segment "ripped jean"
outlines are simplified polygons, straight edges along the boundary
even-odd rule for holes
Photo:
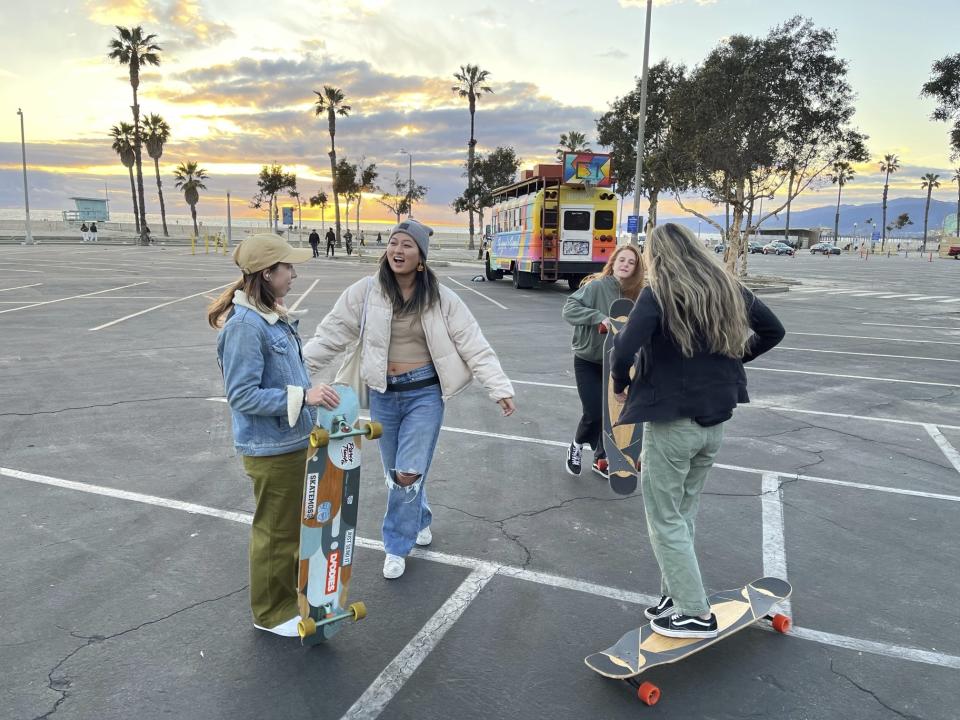
[[[431,463],[443,419],[444,404],[439,383],[427,387],[406,391],[370,391],[370,413],[372,419],[383,424],[383,433],[378,442],[388,490],[387,507],[382,526],[385,553],[406,557],[413,547],[418,532],[431,524],[432,514],[428,504],[424,485]],[[400,385],[421,381],[437,375],[432,364],[410,372],[395,376],[387,376],[388,385]],[[407,487],[402,487],[395,482],[397,472],[419,475],[419,479]]]

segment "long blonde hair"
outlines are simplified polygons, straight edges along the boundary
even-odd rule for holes
[[[734,358],[742,358],[750,333],[747,310],[740,283],[708,253],[689,229],[673,223],[667,223],[653,228],[646,240],[644,255],[648,283],[662,312],[664,329],[674,340],[685,357],[691,357],[697,349]]]
[[[263,273],[275,269],[279,263],[263,270],[248,274],[244,274],[240,279],[226,288],[217,299],[208,306],[207,313],[208,324],[215,329],[220,329],[234,307],[234,294],[236,290],[243,290],[250,302],[260,310],[266,313],[278,312],[277,299]]]
[[[631,245],[625,245],[617,248],[608,259],[602,270],[585,277],[579,286],[582,287],[595,280],[613,276],[613,269],[617,257],[624,252],[632,252],[636,259],[636,266],[633,274],[621,282],[621,288],[624,296],[636,301],[645,281],[643,259],[639,250]]]

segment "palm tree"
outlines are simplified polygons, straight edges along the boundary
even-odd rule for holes
[[[140,236],[140,219],[137,210],[137,197],[133,171],[135,160],[133,145],[134,127],[128,123],[122,122],[111,128],[110,135],[113,139],[112,148],[118,155],[122,164],[128,169],[130,180],[136,231]]]
[[[195,237],[199,235],[197,220],[196,206],[199,200],[199,190],[205,190],[207,186],[202,182],[209,178],[205,169],[198,167],[198,163],[194,161],[180,162],[174,172],[176,188],[183,191],[185,199],[191,210]]]
[[[956,214],[956,237],[960,238],[960,166],[955,171],[954,175],[952,178],[953,181],[957,182],[958,188],[957,213]]]
[[[886,240],[887,226],[887,204],[889,181],[890,174],[897,171],[900,166],[898,157],[894,154],[886,154],[880,164],[880,168],[881,172],[885,173],[885,182],[883,191],[882,214],[882,230],[881,253],[883,252]]]
[[[144,140],[149,155],[154,161],[163,230],[164,236],[169,236],[165,215],[165,207],[162,190],[161,178],[159,168],[159,160],[163,153],[163,149],[170,136],[170,127],[160,115],[153,113],[144,120]]]
[[[490,75],[489,71],[481,70],[478,66],[469,64],[460,66],[460,71],[453,75],[458,84],[451,87],[452,91],[460,97],[468,99],[470,118],[470,136],[468,148],[468,178],[467,197],[473,200],[474,165],[476,140],[475,135],[475,121],[476,103],[479,95],[483,93],[493,93],[493,89],[483,84]],[[469,249],[475,249],[474,237],[475,233],[474,216],[473,210],[468,211],[469,219]]]
[[[922,177],[921,188],[927,190],[924,220],[924,224],[923,239],[921,248],[921,252],[925,252],[927,239],[929,207],[931,199],[932,191],[935,188],[940,187],[939,178],[939,174],[927,173]]]
[[[325,230],[325,208],[329,201],[327,194],[323,191],[319,191],[317,194],[309,198],[309,203],[311,207],[315,207],[319,206],[321,209],[321,230]]]
[[[838,196],[835,216],[834,235],[834,242],[839,248],[839,228],[841,195],[843,186],[854,178],[855,172],[851,164],[846,161],[837,161],[833,163],[832,172],[830,176],[831,182],[838,185]]]
[[[337,184],[337,166],[335,142],[336,126],[336,116],[347,117],[352,107],[345,104],[345,96],[342,90],[325,84],[322,92],[314,91],[318,98],[314,106],[316,117],[326,112],[331,143],[329,154],[334,192],[335,217],[337,245],[340,246],[340,229],[341,231],[339,200],[336,190]]]
[[[590,152],[590,144],[587,140],[585,134],[575,131],[570,131],[570,133],[562,133],[559,140],[559,146],[556,152],[556,156],[558,160],[562,161],[564,152],[576,153],[579,152]]]
[[[365,164],[365,158],[362,157],[358,166],[357,177],[358,193],[356,210],[357,232],[359,236],[360,230],[360,213],[362,201],[362,195],[364,192],[371,193],[375,188],[375,182],[379,174],[375,163]]]
[[[142,65],[159,65],[160,61],[158,53],[162,48],[153,42],[156,38],[155,34],[144,35],[141,25],[131,28],[116,26],[117,37],[110,41],[108,57],[116,60],[121,64],[129,67],[129,76],[133,94],[133,103],[132,108],[135,132],[134,137],[134,150],[137,184],[141,244],[146,244],[146,217],[142,171],[141,138],[138,97],[140,70]]]

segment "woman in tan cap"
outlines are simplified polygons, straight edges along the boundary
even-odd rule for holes
[[[250,596],[255,628],[286,636],[297,636],[298,613],[296,588],[299,535],[299,516],[308,438],[314,422],[309,406],[335,407],[340,398],[329,385],[312,386],[302,356],[297,317],[283,305],[297,275],[293,264],[310,260],[311,250],[294,248],[275,234],[257,234],[243,240],[232,256],[244,275],[211,304],[208,310],[208,324],[219,330],[218,357],[223,374],[227,400],[231,410],[234,442],[253,485],[256,504],[250,542]]]
[[[514,413],[513,388],[470,311],[454,292],[441,284],[426,263],[432,229],[410,218],[392,229],[376,275],[362,279],[345,290],[303,350],[310,373],[316,373],[360,341],[360,376],[369,389],[371,417],[384,425],[379,445],[388,491],[387,507],[382,529],[385,552],[383,575],[390,580],[402,576],[406,557],[415,545],[430,545],[432,513],[426,498],[425,482],[440,430],[446,400],[466,388],[476,377],[506,416]]]

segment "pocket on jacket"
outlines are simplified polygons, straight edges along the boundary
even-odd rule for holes
[[[280,337],[270,341],[270,347],[275,352],[282,355],[286,355],[289,348],[289,343],[286,338]]]

